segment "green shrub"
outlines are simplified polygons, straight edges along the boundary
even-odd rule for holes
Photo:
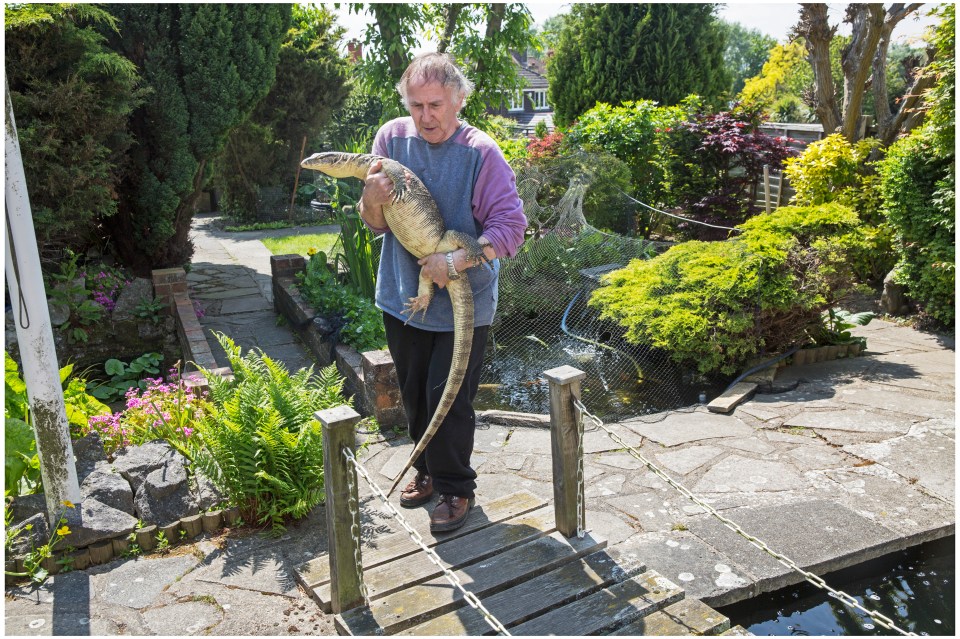
[[[858,233],[846,239],[848,253],[855,276],[859,281],[878,287],[897,261],[893,246],[893,231],[880,211],[882,201],[873,162],[868,158],[879,149],[879,141],[874,138],[864,139],[852,145],[842,134],[837,133],[810,144],[801,156],[787,160],[784,173],[796,192],[790,203],[798,205],[815,205],[836,201],[854,208],[864,224]]]
[[[894,244],[899,257],[899,275],[910,296],[922,306],[927,313],[946,326],[952,327],[955,320],[955,174],[955,5],[946,3],[935,11],[942,19],[936,30],[932,42],[936,51],[934,61],[925,72],[936,75],[936,85],[925,95],[924,104],[929,108],[927,124],[890,147],[887,157],[879,163],[880,187],[884,200],[884,212],[895,233]]]
[[[107,49],[104,37],[96,32],[99,25],[112,32],[117,22],[107,11],[94,5],[9,3],[5,7],[5,69],[15,116],[39,249],[45,261],[58,260],[66,247],[84,254],[90,247],[103,247],[118,207],[116,189],[123,172],[118,166],[134,142],[127,125],[131,111],[143,101],[144,93],[138,87],[138,71],[133,63]]]
[[[351,288],[340,283],[327,265],[327,255],[322,252],[316,252],[307,262],[305,273],[300,275],[298,286],[305,300],[316,310],[332,317],[339,326],[339,340],[353,347],[358,351],[380,350],[386,347],[386,338],[381,311],[377,308],[372,300],[356,293]]]
[[[671,130],[686,118],[696,104],[695,100],[689,98],[679,107],[658,107],[655,102],[645,100],[625,102],[615,107],[601,102],[580,116],[577,122],[570,130],[568,136],[570,144],[588,151],[602,151],[613,155],[626,163],[630,169],[634,196],[649,204],[657,205],[664,202],[663,183],[665,177],[658,147],[658,137]]]
[[[922,130],[891,145],[887,157],[880,163],[881,187],[885,202],[884,210],[895,234],[895,245],[899,255],[898,270],[900,282],[905,285],[909,296],[921,305],[927,313],[946,326],[952,326],[955,319],[955,191],[954,180],[955,162],[953,157],[938,157],[933,154],[929,130]]]
[[[39,463],[31,420],[26,384],[20,375],[18,364],[5,351],[5,494],[15,495],[42,492]],[[110,408],[85,391],[86,381],[78,377],[72,377],[73,365],[69,364],[59,370],[60,381],[63,386],[65,410],[69,427],[72,433],[77,433],[87,426],[88,422],[98,416],[111,414]]]
[[[282,364],[253,349],[242,356],[240,347],[223,334],[215,334],[230,362],[235,379],[229,381],[205,370],[210,386],[209,398],[215,408],[199,422],[194,435],[187,440],[187,454],[200,470],[222,490],[231,504],[239,506],[243,519],[271,525],[274,533],[282,532],[287,519],[303,517],[324,498],[324,475],[321,425],[313,418],[316,411],[350,403],[342,394],[344,379],[338,375],[335,364],[327,367],[316,377],[311,366],[290,374]]]
[[[625,328],[627,341],[665,350],[679,365],[696,369],[700,374],[731,374],[757,353],[779,351],[804,338],[808,327],[819,325],[820,313],[846,292],[850,277],[842,239],[857,231],[858,219],[854,210],[836,203],[815,207],[783,207],[770,214],[757,216],[740,226],[742,234],[731,241],[707,243],[696,241],[679,244],[651,260],[634,260],[625,268],[604,276],[607,284],[594,292],[589,304],[602,308],[601,317],[615,320]]]

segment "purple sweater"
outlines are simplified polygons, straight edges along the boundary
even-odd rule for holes
[[[434,145],[420,138],[411,117],[403,117],[386,124],[377,132],[372,153],[399,161],[418,176],[436,201],[446,227],[489,239],[498,256],[514,256],[522,243],[527,223],[516,188],[516,178],[495,142],[485,133],[464,123],[446,142]],[[420,267],[415,257],[405,250],[392,233],[385,232],[377,283],[376,304],[384,311],[405,321],[409,318],[402,313],[406,301],[417,294]],[[475,326],[490,325],[493,321],[498,298],[497,283],[500,261],[494,260],[492,269],[483,265],[466,270],[474,296]],[[446,290],[437,289],[424,320],[419,315],[408,323],[420,329],[435,331],[453,331],[452,308]],[[382,233],[389,229],[373,229]]]

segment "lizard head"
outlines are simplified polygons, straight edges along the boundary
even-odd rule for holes
[[[332,152],[323,152],[312,155],[301,162],[301,167],[319,171],[336,178],[355,177],[365,178],[369,162],[362,162],[362,156],[350,153]]]

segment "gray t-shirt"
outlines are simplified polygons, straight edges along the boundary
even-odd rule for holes
[[[498,256],[513,256],[523,242],[526,220],[516,189],[516,178],[496,144],[488,135],[465,123],[444,143],[432,144],[420,138],[411,117],[397,118],[381,127],[374,141],[373,153],[400,162],[418,176],[437,203],[447,229],[459,230],[478,238],[482,234],[490,240]],[[402,313],[406,302],[417,295],[420,268],[415,257],[404,249],[392,233],[387,232],[384,237],[377,283],[376,302],[380,309],[404,321],[410,317]],[[491,268],[485,265],[468,269],[463,274],[469,278],[474,298],[474,326],[486,326],[493,322],[498,296],[499,260],[494,260]],[[408,322],[412,326],[429,331],[453,331],[452,303],[446,290],[436,288],[425,318],[419,314]]]

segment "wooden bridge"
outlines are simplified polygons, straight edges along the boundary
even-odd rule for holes
[[[445,533],[430,533],[426,517],[411,517],[413,530],[469,592],[513,635],[694,635],[747,634],[741,627],[731,629],[729,620],[696,599],[687,599],[680,587],[635,559],[608,548],[601,534],[576,534],[583,506],[583,486],[576,481],[580,446],[573,405],[583,374],[567,366],[546,373],[551,385],[551,412],[555,507],[525,490],[477,506],[461,529]],[[471,635],[496,634],[482,612],[472,606],[406,530],[365,542],[356,558],[358,498],[356,468],[339,453],[354,444],[354,427],[360,416],[345,406],[316,413],[324,428],[329,552],[303,565],[296,574],[299,581],[326,613],[334,613],[338,633],[346,635]],[[360,587],[361,579],[368,592],[369,606],[365,605]]]

